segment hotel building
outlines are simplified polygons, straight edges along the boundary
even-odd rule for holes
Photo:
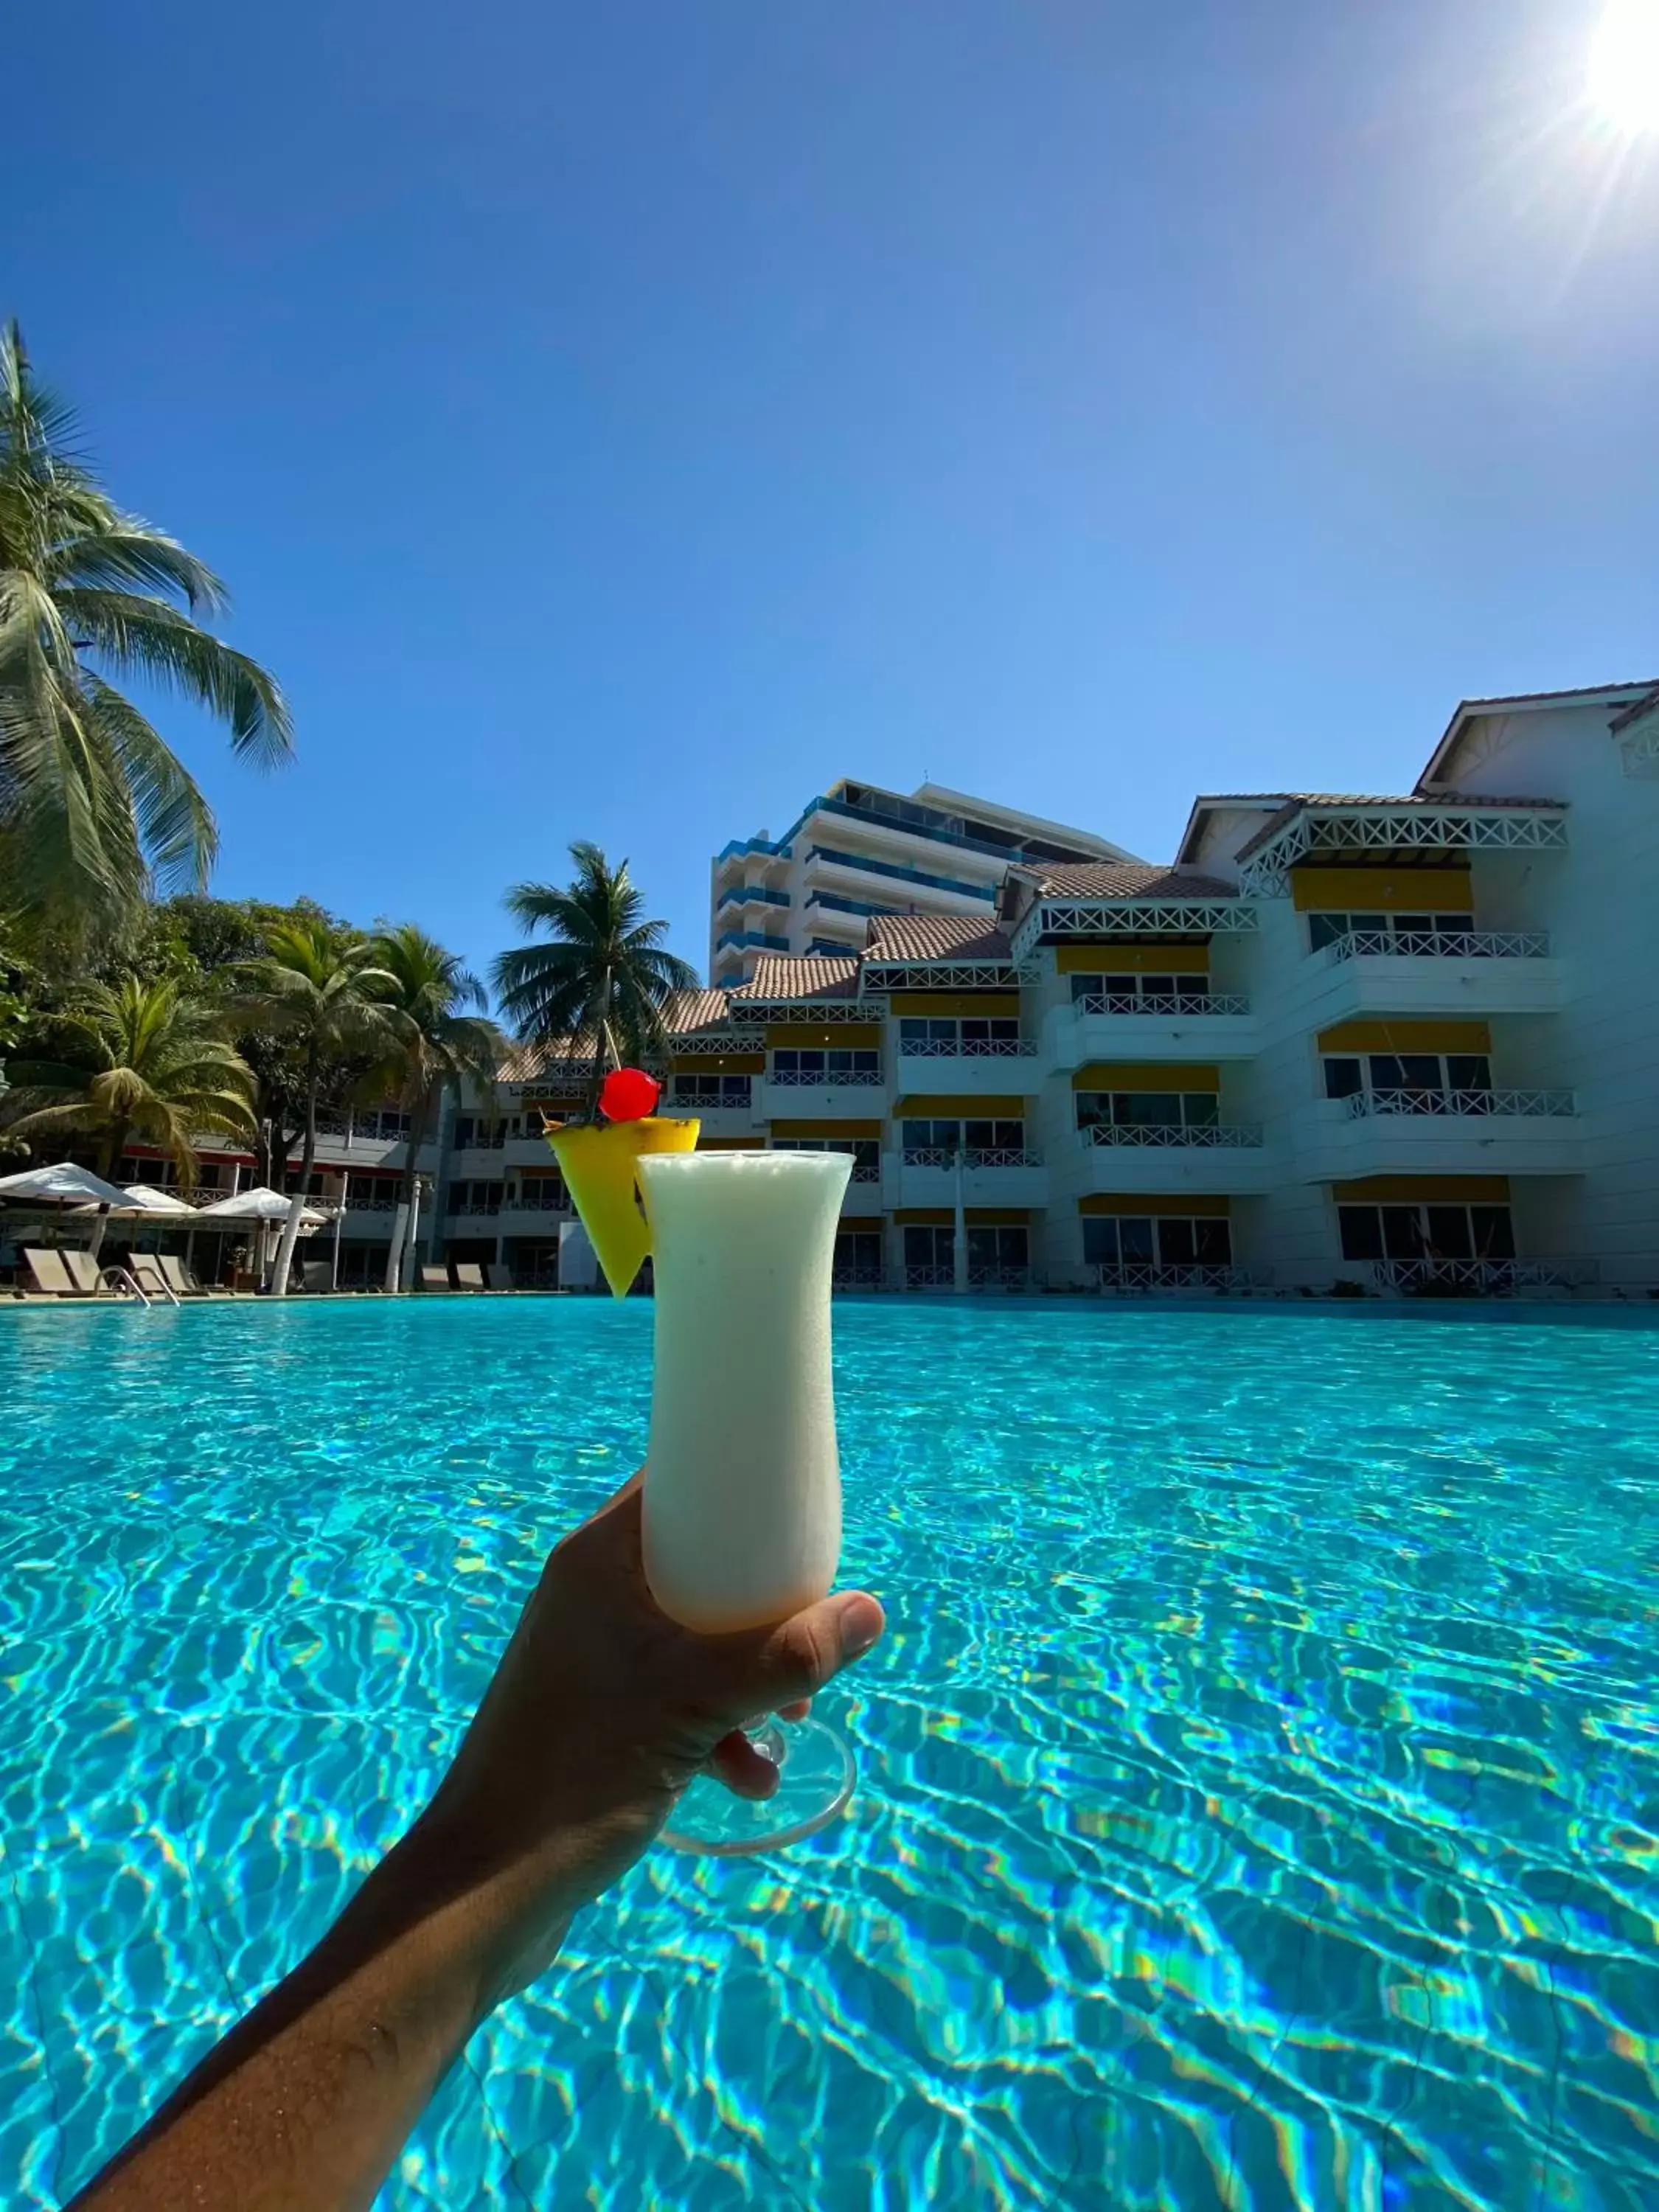
[[[1462,703],[1410,792],[1390,797],[1282,792],[1200,796],[1169,866],[1133,860],[1108,842],[927,786],[908,799],[839,783],[782,839],[728,846],[714,865],[714,985],[674,1008],[665,1109],[700,1114],[710,1147],[841,1149],[854,1160],[842,1218],[840,1276],[849,1286],[970,1289],[1644,1296],[1659,1291],[1659,688],[1638,684]],[[504,1260],[521,1281],[555,1281],[568,1204],[539,1126],[579,1097],[582,1069],[527,1056],[506,1071],[492,1097],[452,1111],[421,1164],[434,1184],[427,1228],[450,1258]],[[405,1139],[377,1115],[330,1133],[323,1188],[343,1191],[344,1279],[379,1279]]]

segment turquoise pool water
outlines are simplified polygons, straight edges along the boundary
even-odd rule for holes
[[[864,1772],[852,1817],[814,1842],[755,1863],[700,1863],[659,1850],[581,1923],[560,1967],[480,2036],[413,2141],[382,2207],[593,2207],[607,2212],[1065,2206],[1120,2212],[1650,2212],[1659,2201],[1659,1332],[1575,1318],[872,1302],[837,1309],[849,1575],[884,1592],[893,1634],[828,1705],[858,1738]],[[637,1461],[647,1426],[650,1307],[582,1301],[0,1314],[0,2203],[56,2207],[200,2049],[314,1936],[436,1777],[547,1545]]]

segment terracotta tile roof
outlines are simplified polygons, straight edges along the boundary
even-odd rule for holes
[[[514,1045],[495,1071],[495,1080],[503,1083],[556,1083],[565,1079],[580,1090],[586,1081],[591,1059],[562,1041],[555,1045],[524,1042]]]
[[[1495,796],[1449,791],[1406,795],[1290,793],[1285,805],[1240,848],[1237,856],[1241,860],[1267,842],[1306,807],[1402,807],[1557,809],[1565,802],[1548,798]]]
[[[728,1018],[728,993],[723,988],[711,988],[673,994],[665,1010],[665,1023],[670,1034],[678,1035],[722,1025]]]
[[[972,915],[924,915],[883,916],[872,921],[864,957],[868,960],[915,961],[950,958],[959,960],[1007,960],[1012,957],[1009,935]]]
[[[850,953],[844,957],[809,957],[763,954],[757,958],[755,975],[749,981],[732,989],[729,994],[732,1013],[738,1012],[744,1001],[850,997],[857,995],[859,957]]]
[[[1034,878],[1042,895],[1060,898],[1126,899],[1207,899],[1237,896],[1236,884],[1183,867],[1133,862],[1091,862],[1047,866],[1019,872]]]

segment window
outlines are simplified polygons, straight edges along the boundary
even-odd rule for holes
[[[492,1214],[499,1212],[505,1186],[501,1181],[463,1180],[455,1182],[451,1188],[448,1210],[454,1214]]]
[[[1340,912],[1311,913],[1308,915],[1310,949],[1317,951],[1348,933],[1441,937],[1470,933],[1474,927],[1472,913],[1450,911],[1436,913]]]
[[[1029,1263],[1029,1233],[1025,1224],[969,1224],[967,1230],[968,1261],[970,1274],[981,1270],[1002,1272],[1024,1270]]]
[[[1209,1218],[1126,1216],[1122,1217],[1084,1217],[1085,1259],[1091,1264],[1109,1267],[1157,1266],[1165,1267],[1187,1266],[1224,1267],[1231,1265],[1231,1226],[1225,1218]]]
[[[830,1048],[778,1048],[774,1054],[774,1075],[780,1077],[793,1076],[801,1079],[832,1084],[848,1076],[875,1077],[880,1073],[880,1056],[878,1049]]]
[[[555,1173],[523,1176],[514,1204],[525,1210],[541,1212],[563,1212],[568,1210],[568,1201],[562,1176]]]
[[[1072,1000],[1101,997],[1117,1002],[1146,999],[1181,1000],[1180,1011],[1198,1008],[1209,991],[1209,980],[1204,973],[1109,973],[1072,975],[1071,981]],[[1111,1011],[1133,1012],[1133,1006],[1116,1004]]]
[[[963,1018],[901,1017],[899,1025],[901,1044],[914,1047],[926,1043],[937,1047],[981,1048],[992,1044],[1018,1044],[1021,1029],[1017,1017],[972,1017]]]
[[[1437,1054],[1406,1053],[1327,1057],[1323,1063],[1327,1097],[1341,1099],[1365,1091],[1383,1096],[1490,1092],[1492,1087],[1489,1057],[1483,1054]]]
[[[1218,1101],[1215,1093],[1197,1091],[1117,1093],[1080,1091],[1076,1094],[1078,1126],[1081,1130],[1097,1124],[1137,1127],[1182,1127],[1192,1128],[1215,1126],[1218,1121]]]
[[[698,1073],[676,1074],[672,1079],[672,1098],[677,1104],[716,1107],[749,1107],[751,1098],[751,1078],[749,1074]]]
[[[841,1282],[859,1281],[878,1282],[882,1270],[882,1237],[879,1230],[860,1230],[842,1232],[836,1237],[831,1279]]]
[[[854,1180],[862,1182],[879,1180],[879,1139],[869,1139],[800,1138],[773,1139],[773,1150],[827,1152],[846,1152],[854,1158]]]
[[[904,1227],[904,1259],[907,1268],[937,1268],[949,1271],[954,1265],[954,1231],[952,1224],[908,1224]]]
[[[969,1151],[1018,1150],[1024,1148],[1024,1121],[988,1119],[967,1121],[906,1118],[901,1124],[902,1150],[908,1151],[940,1149],[953,1152],[959,1146]]]
[[[1338,1206],[1342,1256],[1350,1261],[1508,1260],[1515,1256],[1512,1219],[1507,1205],[1414,1204]]]

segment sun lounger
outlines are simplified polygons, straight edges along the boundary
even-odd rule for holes
[[[177,1294],[167,1279],[155,1254],[133,1254],[130,1271],[139,1288],[147,1297],[159,1300],[164,1304],[177,1304]]]
[[[87,1250],[79,1249],[64,1249],[57,1255],[69,1275],[75,1291],[84,1296],[116,1295],[116,1289],[107,1279],[96,1255]]]
[[[162,1274],[175,1294],[180,1297],[206,1298],[210,1294],[176,1255],[159,1255],[157,1261]]]
[[[509,1291],[516,1288],[511,1267],[503,1262],[486,1263],[485,1273],[488,1286],[493,1291]]]
[[[419,1285],[422,1291],[446,1291],[452,1289],[447,1269],[445,1266],[422,1265],[419,1273]]]
[[[309,1261],[302,1263],[301,1270],[303,1290],[309,1293],[328,1292],[332,1289],[332,1273],[331,1263],[327,1261]]]
[[[477,1263],[456,1263],[454,1268],[455,1286],[460,1291],[482,1291],[485,1286],[481,1266]]]
[[[84,1297],[94,1294],[82,1288],[72,1276],[65,1265],[65,1255],[58,1250],[38,1248],[24,1248],[22,1257],[37,1289],[44,1294],[62,1297]]]

